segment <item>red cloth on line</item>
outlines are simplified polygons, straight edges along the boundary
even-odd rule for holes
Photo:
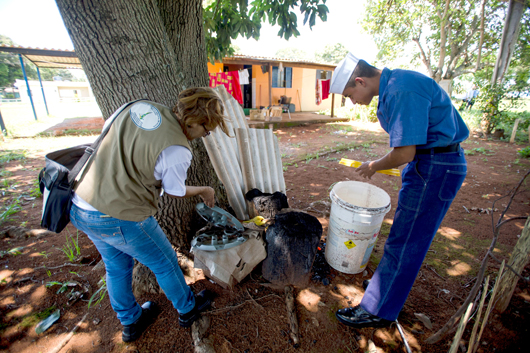
[[[328,98],[329,97],[330,85],[330,80],[322,80],[321,83],[322,87],[321,98],[323,100]]]
[[[210,79],[209,86],[213,88],[219,85],[224,85],[227,91],[237,100],[239,104],[243,104],[243,98],[241,88],[239,82],[239,71],[230,71],[232,72],[214,73],[209,74]]]

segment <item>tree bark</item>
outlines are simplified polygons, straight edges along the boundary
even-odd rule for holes
[[[97,102],[106,120],[123,103],[136,99],[144,98],[171,107],[175,105],[179,92],[189,87],[208,86],[207,60],[203,28],[201,0],[55,0],[94,93]],[[171,199],[164,195],[161,200],[156,218],[172,244],[183,251],[189,250],[191,238],[201,223],[194,207],[201,199]],[[228,204],[225,191],[213,169],[202,141],[198,140],[191,143],[193,158],[187,177],[187,185],[209,185],[215,189],[219,207],[226,208]],[[159,290],[148,271],[136,269],[135,283],[144,282],[144,288],[135,288],[136,294],[145,290],[155,292]]]
[[[528,217],[520,238],[517,242],[508,263],[516,271],[521,272],[528,263],[529,262],[530,248],[530,217]],[[500,279],[499,290],[499,299],[496,305],[496,309],[501,313],[505,311],[509,304],[519,279],[515,274],[509,271]]]

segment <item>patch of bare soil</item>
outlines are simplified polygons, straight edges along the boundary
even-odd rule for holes
[[[97,290],[104,271],[94,268],[101,256],[84,234],[79,233],[80,255],[71,263],[62,250],[68,237],[77,238],[77,231],[71,224],[60,234],[38,232],[42,199],[28,196],[43,164],[42,152],[1,166],[9,186],[1,188],[3,206],[13,197],[21,196],[21,210],[1,225],[0,251],[22,248],[19,255],[4,254],[0,261],[0,352],[50,352],[58,347],[79,322],[79,329],[59,352],[194,352],[190,329],[179,328],[177,314],[163,294],[142,295],[137,301],[155,300],[161,307],[163,312],[138,341],[128,345],[121,341],[121,327],[106,297],[99,304],[87,309],[87,299]],[[225,289],[200,275],[190,283],[196,293],[205,287],[216,294],[214,304],[208,315],[211,321],[207,334],[218,352],[365,352],[405,352],[404,346],[397,328],[353,330],[338,323],[334,314],[338,308],[359,304],[363,294],[362,281],[370,277],[379,261],[396,205],[401,182],[398,177],[376,174],[369,183],[384,189],[391,196],[392,210],[386,215],[383,230],[366,271],[356,275],[343,274],[333,269],[320,268],[320,278],[315,277],[307,288],[295,288],[295,294],[301,345],[296,349],[292,344],[284,294],[267,287],[259,266],[241,283],[232,290]],[[530,161],[518,158],[515,145],[472,137],[462,146],[475,153],[467,156],[469,167],[468,177],[443,222],[399,319],[413,352],[448,352],[453,333],[433,346],[424,341],[444,325],[460,306],[474,282],[480,263],[493,237],[491,211],[496,221],[508,202],[507,198],[492,202],[510,191],[530,167]],[[338,163],[342,157],[361,161],[377,159],[389,151],[387,135],[374,125],[362,126],[317,124],[276,130],[284,160],[284,173],[290,206],[314,214],[324,226],[322,246],[326,243],[330,189],[335,182],[347,180],[364,181],[353,170]],[[510,305],[504,313],[493,312],[482,336],[479,352],[521,352],[529,350],[530,296],[528,285],[520,280]],[[498,259],[507,259],[524,226],[523,220],[508,223],[502,230],[495,252]],[[507,211],[507,217],[530,215],[530,188],[527,180]],[[35,334],[35,327],[41,316],[60,308],[61,318],[43,334]],[[59,294],[60,285],[45,286],[51,282],[75,281],[80,284]],[[429,330],[416,316],[419,312],[430,318],[433,328]],[[495,278],[500,265],[491,259],[487,272]],[[70,292],[83,292],[85,287],[89,292],[76,301],[67,299]],[[470,321],[462,339],[466,346],[474,320]],[[22,223],[27,232],[14,232]],[[528,265],[523,275],[528,277],[530,273]]]

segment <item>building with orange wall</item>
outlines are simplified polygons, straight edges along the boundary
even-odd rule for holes
[[[336,65],[286,59],[259,57],[240,55],[224,58],[222,63],[208,64],[208,72],[213,73],[235,71],[246,69],[249,71],[249,85],[242,85],[243,103],[243,108],[257,108],[278,105],[281,96],[291,97],[291,102],[294,106],[294,111],[300,112],[315,111],[331,109],[332,103],[335,109],[341,106],[341,95],[336,100],[331,94],[317,106],[316,101],[316,87],[317,79],[330,79]]]

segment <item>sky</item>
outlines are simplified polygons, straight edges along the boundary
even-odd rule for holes
[[[272,27],[266,23],[262,24],[260,40],[238,38],[234,42],[241,50],[242,54],[273,57],[279,49],[291,47],[303,50],[312,57],[316,51],[322,51],[326,45],[341,43],[356,56],[369,62],[375,60],[377,49],[375,44],[369,35],[363,34],[362,28],[357,21],[362,18],[364,7],[364,0],[328,0],[326,4],[329,10],[327,21],[323,22],[317,19],[315,25],[311,31],[308,25],[302,26],[303,16],[298,14],[298,28],[301,34],[298,38],[292,38],[287,41],[277,36],[280,27]],[[73,45],[66,30],[54,0],[0,0],[0,34],[10,37],[16,44],[25,47],[74,50]]]

